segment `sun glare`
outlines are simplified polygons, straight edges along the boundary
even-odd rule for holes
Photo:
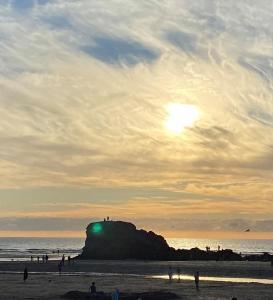
[[[199,116],[199,112],[196,106],[187,104],[174,103],[170,103],[167,107],[168,116],[166,122],[166,129],[169,131],[174,134],[180,134],[184,129],[184,128],[192,126],[198,118]]]

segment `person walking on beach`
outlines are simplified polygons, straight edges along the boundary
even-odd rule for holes
[[[62,264],[64,267],[65,263],[65,255],[63,253],[62,260]]]
[[[24,273],[23,278],[24,282],[27,280],[28,276],[28,270],[26,266],[24,269]]]
[[[195,283],[196,289],[198,292],[199,290],[199,271],[197,271],[194,276]]]
[[[177,271],[178,281],[180,281],[181,277],[180,279],[181,275],[181,271],[180,267],[177,267]]]
[[[61,275],[62,271],[62,262],[59,262],[58,266],[59,276]]]
[[[168,272],[169,280],[170,284],[172,281],[173,275],[173,271],[171,266],[169,266]]]

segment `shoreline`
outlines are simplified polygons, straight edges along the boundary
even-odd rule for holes
[[[161,275],[150,275],[115,273],[107,273],[85,272],[62,272],[61,275],[57,272],[28,272],[29,275],[41,275],[60,276],[69,276],[73,277],[74,276],[97,277],[106,277],[104,276],[118,277],[122,276],[131,277],[151,279],[158,279],[170,281],[167,274]],[[238,284],[245,283],[249,284],[253,283],[256,284],[269,285],[273,285],[273,279],[260,278],[256,278],[224,277],[200,276],[200,277],[200,283],[205,282],[215,282],[236,283],[240,283]],[[177,275],[173,276],[172,281],[193,281],[194,278],[193,275],[185,274],[186,275],[181,275],[179,280]],[[0,275],[15,275],[22,274],[22,271],[0,271]]]
[[[179,266],[182,275],[189,275],[194,274],[197,270],[200,272],[200,276],[215,277],[238,278],[267,279],[273,280],[273,268],[269,262],[249,261],[148,261],[126,260],[73,260],[70,264],[66,261],[62,271],[63,273],[100,274],[119,274],[123,276],[127,274],[143,276],[160,276],[168,274],[168,268],[171,267],[174,275],[176,275],[176,271]],[[45,273],[49,272],[54,273],[58,272],[58,261],[52,261],[52,260],[46,263],[29,262],[0,262],[0,272],[21,272],[24,268],[26,266],[30,272],[40,272]]]

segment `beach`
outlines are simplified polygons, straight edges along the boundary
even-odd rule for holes
[[[88,291],[91,282],[95,281],[99,291],[110,292],[117,288],[124,292],[134,292],[166,290],[174,292],[182,299],[232,299],[233,296],[239,299],[272,299],[273,291],[273,269],[268,262],[211,262],[191,261],[179,262],[123,261],[76,261],[69,265],[66,263],[62,271],[62,276],[58,275],[57,261],[50,261],[47,263],[27,262],[0,262],[0,299],[61,299],[61,296],[68,292],[73,290]],[[182,278],[179,282],[176,278],[170,283],[167,277],[167,273],[170,265],[175,275],[178,265],[181,270]],[[197,292],[194,285],[193,275],[197,270],[200,271],[200,291]],[[29,278],[24,284],[23,279],[23,270],[26,265],[29,272]],[[219,282],[216,278],[227,280],[226,282]],[[267,284],[258,283],[264,280]],[[251,281],[249,282],[240,282],[241,281]],[[233,280],[238,282],[229,282]]]

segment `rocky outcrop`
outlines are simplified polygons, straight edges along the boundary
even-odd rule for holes
[[[91,223],[87,228],[86,232],[87,236],[81,257],[83,259],[126,259],[134,259],[165,260],[170,257],[171,249],[163,237],[152,232],[147,232],[143,230],[137,230],[134,224],[118,221],[104,221],[102,222]]]
[[[176,250],[168,245],[166,241],[162,236],[158,235],[151,231],[138,230],[134,224],[120,221],[104,221],[100,222],[91,223],[86,230],[87,237],[85,243],[82,254],[77,258],[84,259],[120,260],[128,259],[149,260],[240,260],[243,258],[231,250],[224,250],[216,252],[212,251],[203,251],[197,248],[194,248],[190,250]]]

